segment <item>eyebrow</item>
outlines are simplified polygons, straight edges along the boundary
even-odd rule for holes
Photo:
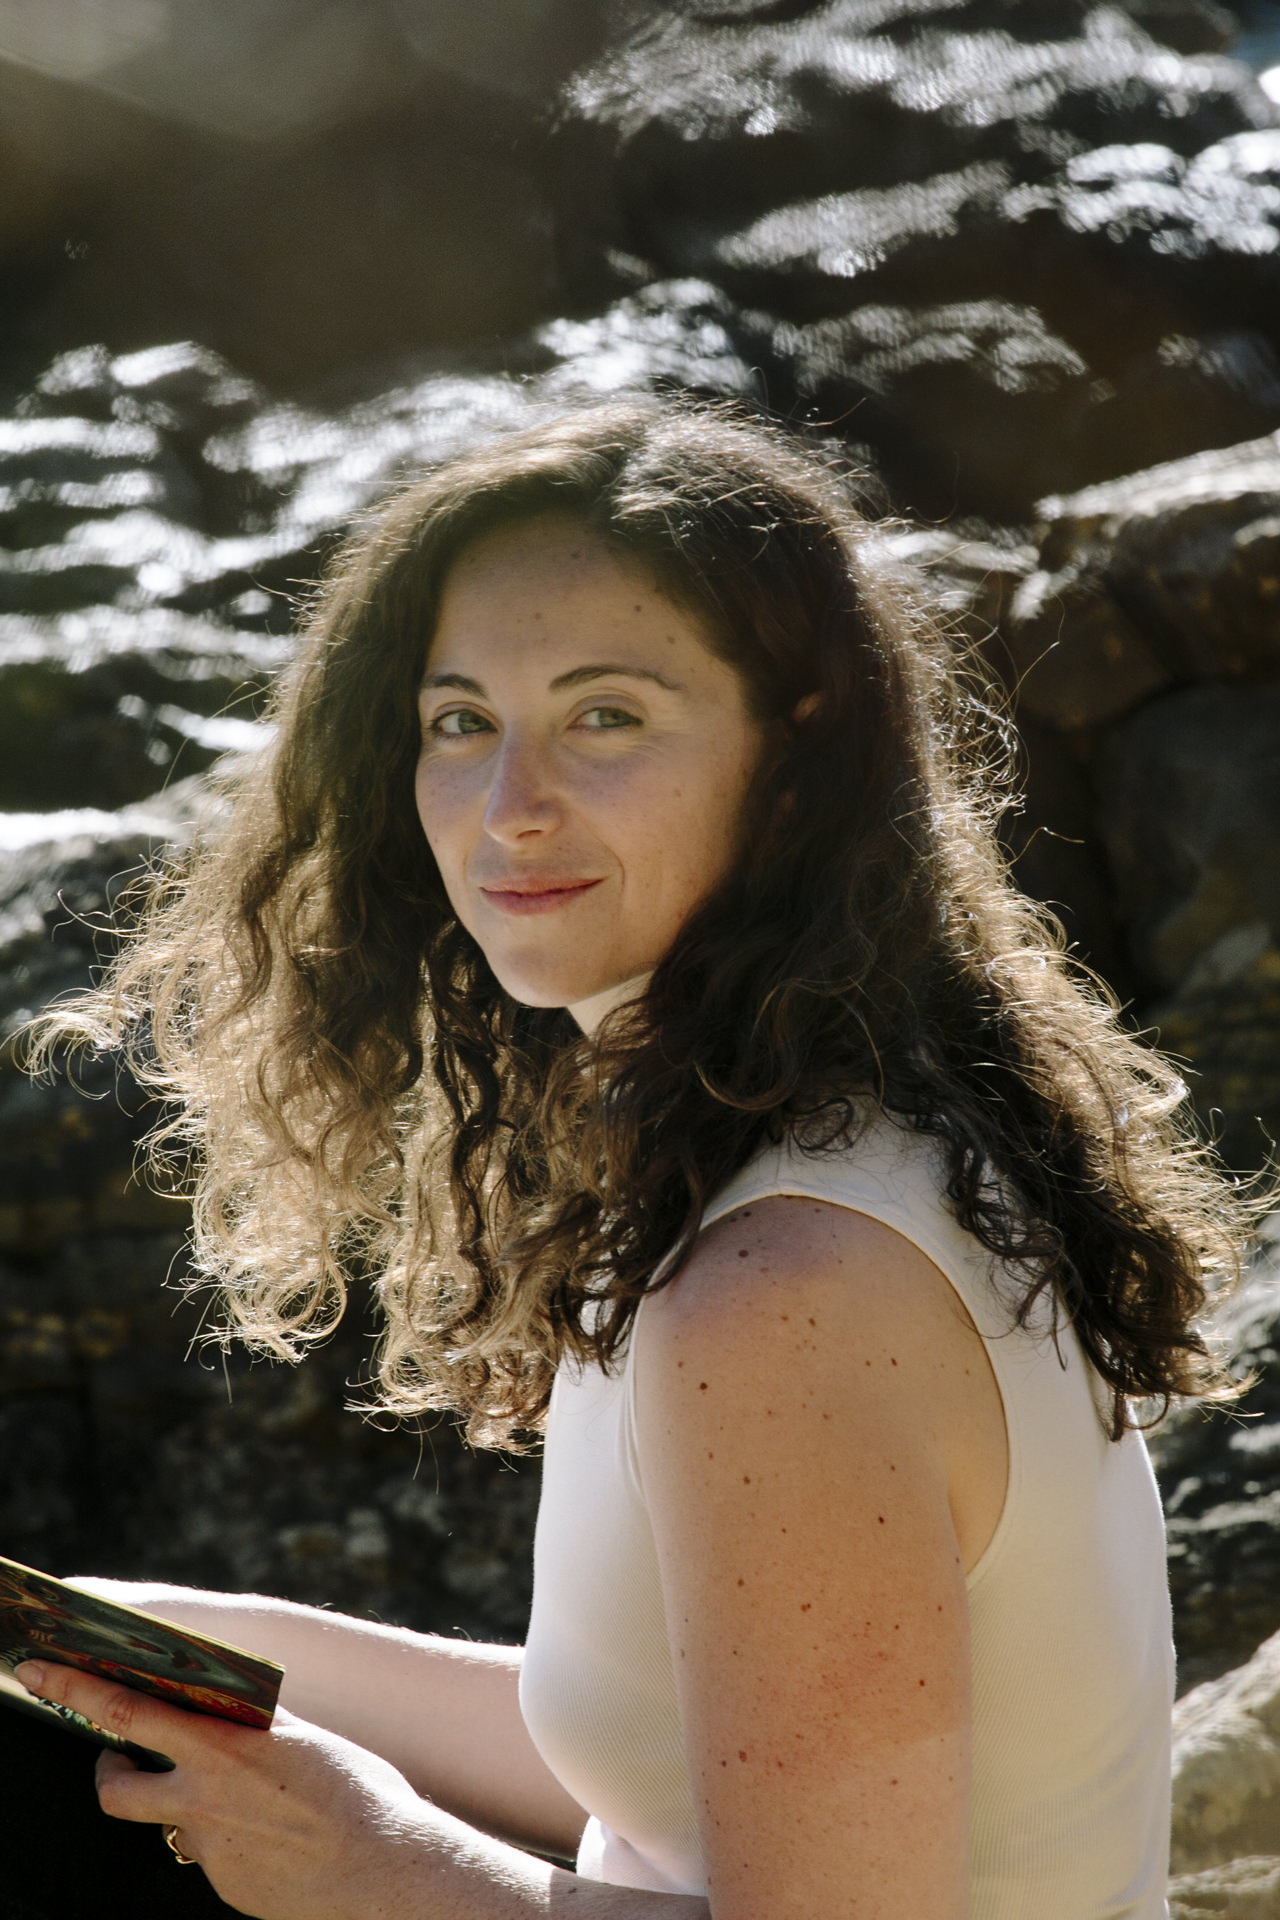
[[[550,682],[550,691],[557,691],[583,684],[602,677],[617,676],[637,678],[654,682],[668,691],[681,692],[685,690],[682,684],[651,668],[604,663],[579,666],[559,675]],[[486,691],[481,683],[462,673],[426,673],[421,684],[423,689],[448,688],[486,698]]]

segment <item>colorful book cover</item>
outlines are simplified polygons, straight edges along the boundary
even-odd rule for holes
[[[153,1766],[167,1761],[112,1734],[71,1711],[31,1697],[14,1677],[14,1668],[26,1659],[42,1659],[73,1666],[183,1708],[260,1728],[270,1727],[284,1668],[253,1654],[81,1590],[0,1556],[0,1702],[62,1723],[75,1732]]]

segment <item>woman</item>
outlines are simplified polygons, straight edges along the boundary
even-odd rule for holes
[[[1172,1662],[1160,1508],[1132,1402],[1221,1388],[1193,1322],[1211,1278],[1233,1267],[1244,1213],[1173,1120],[1182,1086],[1075,976],[1043,915],[1009,886],[992,833],[1000,802],[981,711],[827,458],[728,410],[643,400],[586,409],[455,460],[394,498],[337,557],[277,706],[277,739],[210,843],[150,911],[104,992],[47,1018],[40,1042],[122,1046],[178,1105],[167,1139],[197,1152],[197,1265],[222,1283],[238,1331],[283,1354],[332,1326],[352,1261],[376,1262],[386,1314],[384,1402],[405,1412],[452,1406],[487,1443],[548,1429],[532,1623],[525,1653],[435,1640],[265,1599],[103,1583],[108,1590],[284,1661],[288,1712],[269,1735],[204,1722],[50,1666],[27,1683],[178,1761],[165,1777],[100,1760],[101,1806],[123,1821],[159,1823],[233,1908],[270,1920],[543,1913],[750,1920],[821,1913],[937,1920],[1163,1915]],[[510,1844],[579,1860],[576,1876]]]

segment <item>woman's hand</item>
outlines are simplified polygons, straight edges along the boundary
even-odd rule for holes
[[[523,1847],[573,1858],[586,1817],[549,1770],[526,1731],[518,1700],[521,1649],[422,1634],[266,1596],[204,1592],[155,1582],[132,1582],[77,1576],[68,1584],[275,1660],[286,1669],[280,1700],[291,1713],[387,1759],[421,1796],[472,1826]]]
[[[182,1710],[68,1667],[28,1662],[17,1673],[30,1692],[73,1709],[113,1733],[171,1757],[174,1772],[145,1773],[119,1752],[105,1751],[98,1760],[97,1787],[102,1809],[113,1817],[177,1828],[180,1850],[200,1864],[223,1901],[257,1920],[353,1920],[427,1911],[413,1896],[429,1873],[437,1813],[390,1764],[342,1738],[279,1710],[270,1731],[258,1731]]]

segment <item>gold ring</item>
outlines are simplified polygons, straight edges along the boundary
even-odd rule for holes
[[[163,1836],[168,1847],[180,1864],[197,1864],[194,1858],[183,1852],[177,1842],[178,1829],[176,1825],[165,1825],[163,1829]]]

